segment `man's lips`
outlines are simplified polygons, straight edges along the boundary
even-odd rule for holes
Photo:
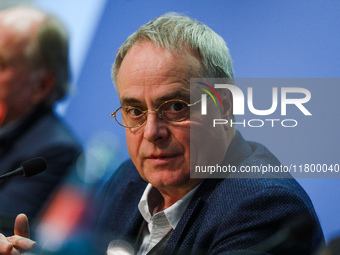
[[[172,158],[178,156],[178,154],[154,154],[144,157],[147,159],[151,159],[166,158]]]
[[[145,160],[150,161],[157,163],[163,163],[170,162],[172,160],[177,158],[180,154],[152,154],[145,157]]]

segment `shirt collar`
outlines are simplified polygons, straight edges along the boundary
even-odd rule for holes
[[[146,188],[139,203],[138,208],[145,221],[148,223],[150,222],[152,217],[152,213],[151,213],[156,205],[160,200],[161,196],[157,189],[155,188],[149,183]],[[165,214],[172,228],[175,229],[182,216],[193,196],[193,195],[200,185],[200,183],[184,196],[176,202],[171,206],[167,208],[163,211]]]

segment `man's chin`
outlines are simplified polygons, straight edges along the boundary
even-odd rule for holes
[[[146,176],[145,180],[150,183],[155,187],[161,189],[175,189],[183,187],[181,186],[186,186],[186,185],[191,177],[188,175],[184,176],[180,174],[176,175],[175,176],[173,172],[168,173],[165,169],[161,172],[156,173],[149,175],[151,176]]]

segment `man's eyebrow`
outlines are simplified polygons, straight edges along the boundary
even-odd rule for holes
[[[165,95],[158,99],[157,100],[158,103],[161,103],[165,101],[176,99],[186,100],[190,99],[190,93],[186,91],[181,91],[179,90],[172,93]]]
[[[133,98],[121,98],[121,105],[128,105],[141,104],[142,102],[140,100]]]

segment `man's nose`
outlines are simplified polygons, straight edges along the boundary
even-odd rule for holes
[[[166,126],[166,122],[158,116],[158,113],[154,111],[150,111],[147,113],[147,117],[146,122],[144,128],[144,138],[151,142],[159,141],[162,140],[168,136],[168,130]]]

